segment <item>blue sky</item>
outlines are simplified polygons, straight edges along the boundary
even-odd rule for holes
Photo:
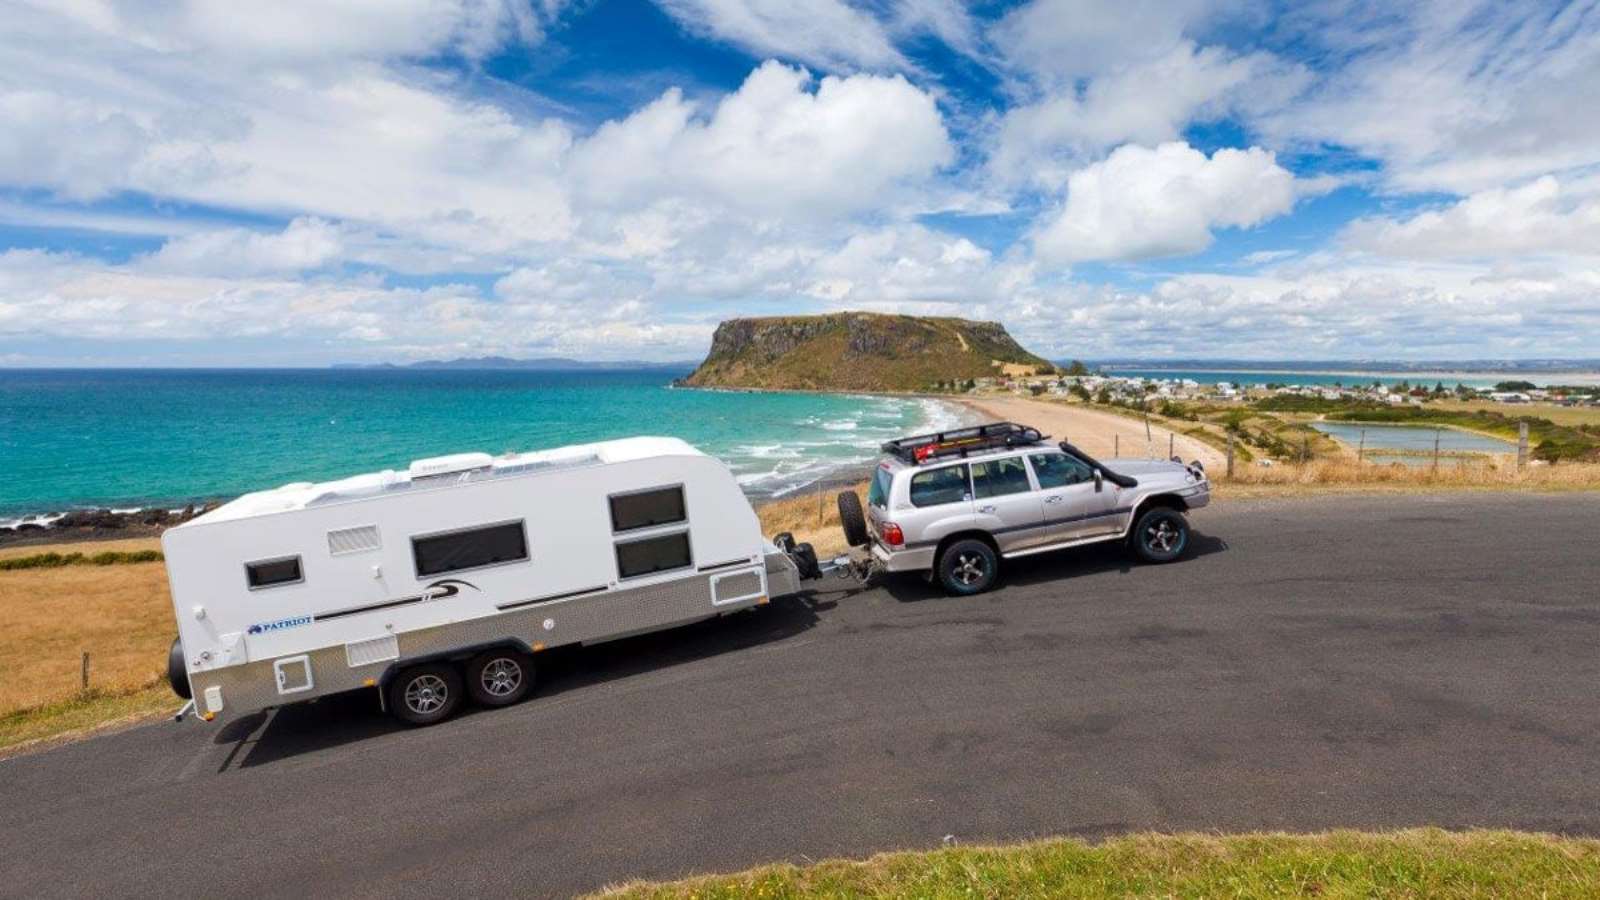
[[[247,6],[224,0],[0,3],[0,365],[299,365],[485,355],[682,360],[701,355],[718,320],[730,316],[858,309],[998,319],[1035,350],[1055,356],[1404,359],[1600,357],[1600,118],[1586,114],[1600,76],[1600,10],[1595,3],[1271,3],[1248,0],[1055,0],[966,4],[951,0],[302,0]]]

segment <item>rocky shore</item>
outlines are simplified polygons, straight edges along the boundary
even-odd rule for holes
[[[71,510],[56,517],[42,517],[48,522],[26,521],[10,527],[0,527],[0,546],[12,546],[158,536],[167,528],[192,519],[219,504],[190,504],[180,510],[157,508],[122,511],[107,508]]]

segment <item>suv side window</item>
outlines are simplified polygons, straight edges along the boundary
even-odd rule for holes
[[[912,477],[909,488],[911,501],[914,506],[923,507],[956,502],[966,499],[968,490],[967,469],[966,465],[957,465],[917,473]]]
[[[971,464],[975,498],[985,498],[1031,491],[1031,487],[1025,465],[1021,457],[1008,457]]]
[[[1041,489],[1049,489],[1087,482],[1093,480],[1093,473],[1088,465],[1077,459],[1062,453],[1038,453],[1029,456]]]

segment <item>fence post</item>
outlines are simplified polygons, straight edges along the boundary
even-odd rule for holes
[[[1303,437],[1302,454],[1301,460],[1302,464],[1308,463],[1310,458],[1309,441],[1309,436]]]
[[[1517,457],[1517,468],[1520,472],[1525,466],[1527,461],[1529,444],[1529,427],[1527,421],[1519,422],[1519,435]]]
[[[824,522],[825,499],[827,492],[825,487],[819,487],[818,492],[818,512],[817,523],[820,527]]]
[[[1175,434],[1169,431],[1169,448],[1168,459],[1175,455]]]
[[[1120,434],[1114,434],[1114,458],[1119,457],[1120,455]]]
[[[1230,431],[1227,435],[1226,460],[1226,474],[1229,479],[1233,478],[1234,470],[1235,448],[1234,449],[1235,438],[1234,433]]]
[[[1433,456],[1433,462],[1432,469],[1437,473],[1439,466],[1440,440],[1441,430],[1436,428]]]
[[[1360,432],[1360,442],[1358,446],[1358,463],[1363,462],[1364,456],[1365,430],[1363,427]]]
[[[81,654],[80,687],[81,691],[87,692],[89,687],[90,657],[89,651],[84,650]]]

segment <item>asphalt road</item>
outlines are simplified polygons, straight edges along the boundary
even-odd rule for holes
[[[973,599],[944,599],[915,579],[852,595],[821,595],[678,631],[549,657],[542,693],[514,709],[467,715],[429,730],[398,729],[367,698],[337,699],[219,723],[161,723],[0,763],[0,893],[9,896],[221,896],[565,894],[621,881],[884,850],[1057,834],[1097,836],[1134,829],[1320,829],[1337,826],[1498,826],[1600,835],[1600,499],[1591,496],[1462,496],[1242,502],[1198,512],[1194,555],[1169,567],[1133,567],[1111,549],[1066,553],[1013,567],[1004,589]]]

